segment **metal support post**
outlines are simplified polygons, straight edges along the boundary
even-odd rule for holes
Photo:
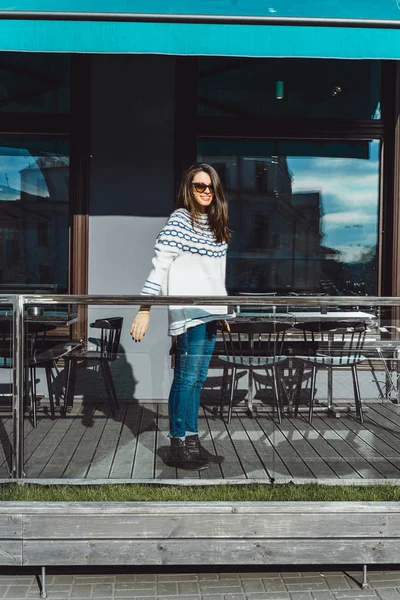
[[[41,567],[41,581],[40,598],[47,598],[46,579],[46,567]]]
[[[369,588],[369,584],[367,578],[367,565],[363,565],[363,577],[361,585],[361,589],[367,589]]]
[[[13,334],[12,338],[13,342],[12,354],[13,358],[13,441],[12,464],[12,477],[18,479],[24,476],[23,468],[24,464],[24,299],[22,295],[14,296],[13,309]]]

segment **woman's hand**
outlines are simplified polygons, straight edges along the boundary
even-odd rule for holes
[[[217,329],[221,330],[219,331],[224,331],[228,333],[230,333],[230,326],[228,321],[226,320],[219,320],[217,323]]]
[[[139,343],[143,338],[149,326],[150,322],[150,311],[140,309],[133,320],[130,332],[134,341]]]

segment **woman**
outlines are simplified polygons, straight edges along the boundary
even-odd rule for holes
[[[157,237],[152,269],[142,290],[142,295],[158,295],[223,296],[227,294],[225,284],[226,255],[230,234],[227,224],[227,204],[218,174],[209,164],[199,163],[191,166],[184,174],[177,201],[177,208],[171,215],[166,225]],[[201,389],[206,378],[216,339],[217,323],[227,317],[227,306],[169,306],[169,335],[177,337],[174,377],[169,397],[169,416],[171,448],[168,464],[179,468],[200,470],[206,467],[208,462],[222,462],[224,457],[211,454],[200,443],[198,433],[198,415]],[[135,341],[141,341],[150,324],[150,305],[142,305],[132,323],[131,334]],[[224,319],[221,326],[229,328]]]

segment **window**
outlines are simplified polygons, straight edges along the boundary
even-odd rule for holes
[[[70,56],[66,54],[57,54],[2,52],[0,56],[0,112],[45,113],[67,113],[70,109]]]
[[[236,118],[246,116],[300,118],[380,119],[380,61],[314,59],[257,59],[213,57],[205,57],[198,60],[198,114],[204,116],[230,116]]]
[[[50,289],[60,293],[66,293],[68,289],[68,235],[69,213],[69,192],[67,182],[69,174],[69,142],[57,140],[18,140],[14,137],[0,137],[0,248],[6,251],[0,253],[0,270],[3,274],[0,289],[3,293],[12,291],[43,292]]]
[[[380,141],[365,142],[255,141],[244,140],[243,145],[245,151],[241,152],[242,140],[214,140],[199,141],[199,160],[213,164],[218,171],[221,164],[218,143],[225,162],[225,177],[238,183],[226,192],[229,205],[230,228],[234,231],[228,254],[227,281],[229,293],[246,292],[270,292],[285,293],[290,291],[326,293],[330,295],[377,295],[377,263]],[[266,172],[272,185],[260,184],[260,173]],[[211,147],[214,155],[206,154]]]

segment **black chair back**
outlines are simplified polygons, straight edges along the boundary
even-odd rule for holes
[[[281,321],[275,321],[259,320],[254,322],[246,320],[229,321],[230,327],[230,332],[222,331],[225,355],[239,358],[244,356],[259,357],[269,357],[281,355],[283,352],[283,345],[286,331],[292,327],[292,323]]]
[[[331,322],[317,321],[319,322],[302,323],[296,324],[296,329],[302,330],[304,339],[306,355],[310,357],[325,357],[328,359],[334,358],[336,366],[357,362],[363,359],[362,352],[364,345],[366,333],[368,328],[365,322],[349,322],[345,321]]]
[[[113,361],[117,358],[123,323],[123,317],[111,317],[113,318],[98,319],[89,326],[101,330],[99,342],[99,351],[103,358],[107,358],[109,361]]]

